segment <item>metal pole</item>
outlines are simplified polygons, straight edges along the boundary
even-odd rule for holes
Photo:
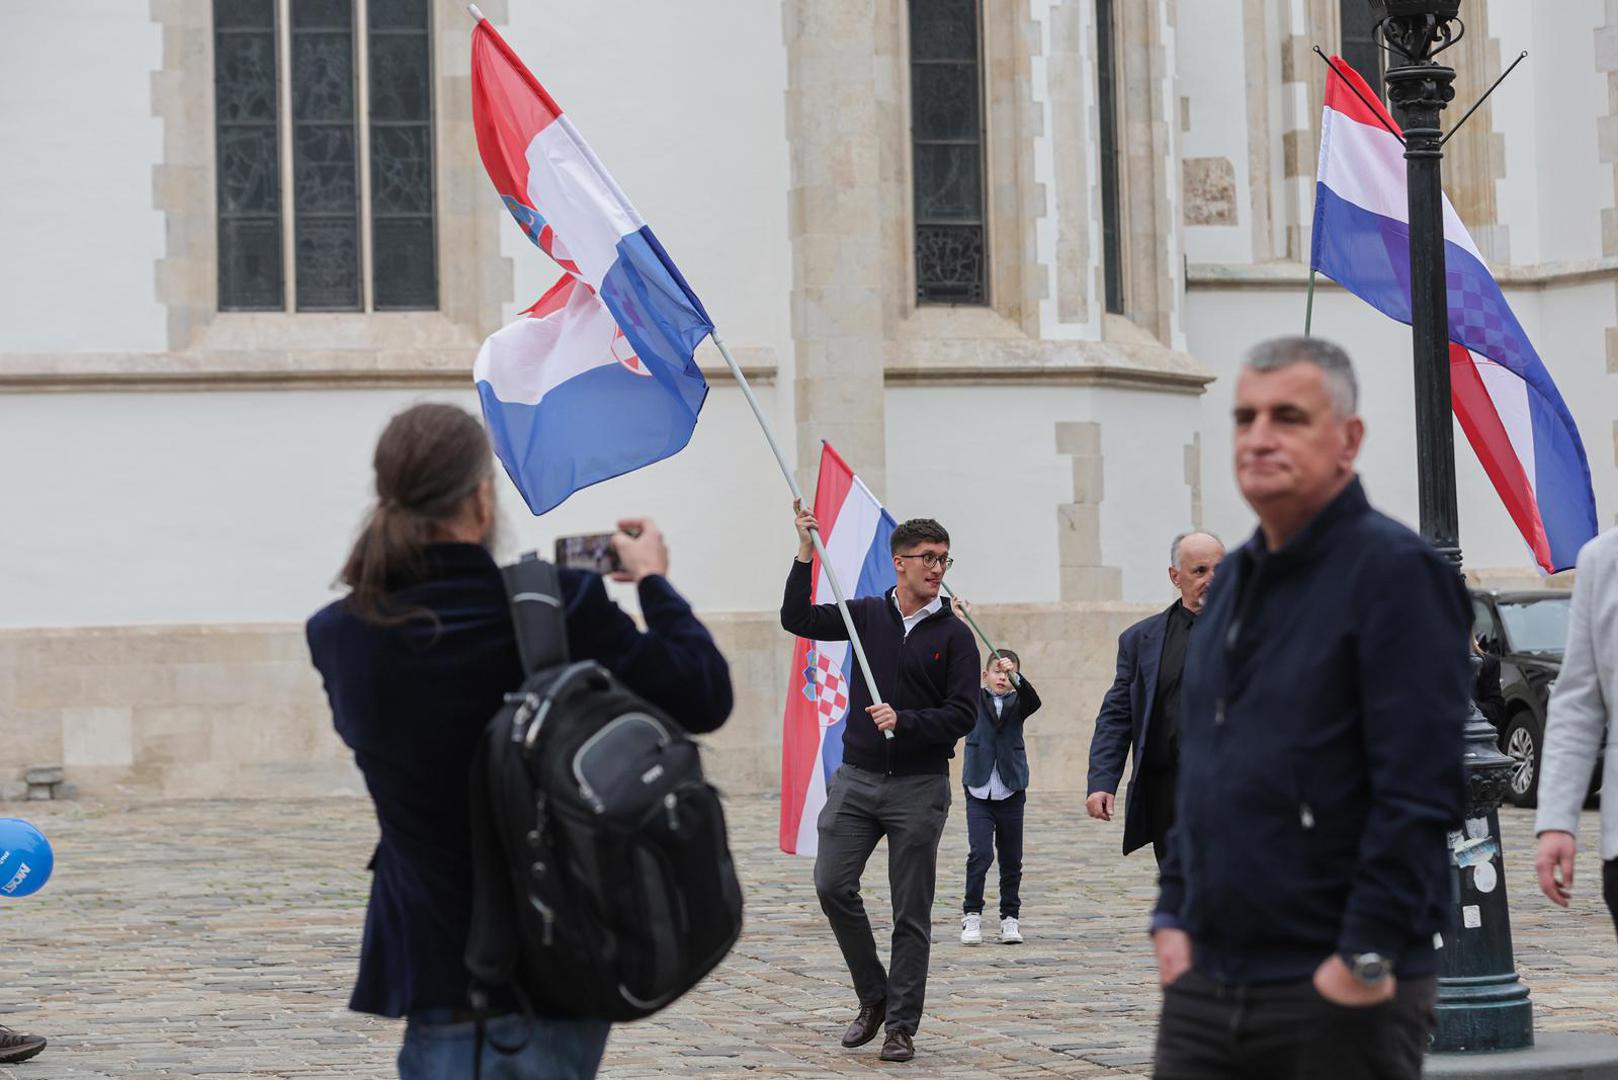
[[[873,704],[885,703],[875,681],[860,638],[847,607],[846,598],[827,553],[818,530],[811,530],[810,535],[833,594]],[[711,336],[753,412],[786,480],[794,500],[802,502],[804,496],[768,421],[745,376],[716,329]],[[890,740],[894,737],[892,730],[884,730],[883,735]]]
[[[1312,315],[1318,270],[1311,268],[1307,290],[1304,338],[1312,337]]]
[[[1002,658],[1000,653],[977,624],[963,603],[963,607],[959,609],[961,615],[981,640],[990,653],[993,659],[998,660]],[[948,599],[953,602],[957,600],[956,596],[946,583],[940,583]],[[1020,686],[1022,681],[1019,673],[1011,672],[1011,679],[1014,685]]]
[[[1418,479],[1421,533],[1461,572],[1453,439],[1443,205],[1441,112],[1453,96],[1454,71],[1432,59],[1465,34],[1459,16],[1460,0],[1374,0],[1380,36],[1399,64],[1385,73],[1389,97],[1404,133],[1407,166],[1412,333],[1414,360]],[[1465,729],[1465,764],[1468,788],[1464,827],[1449,837],[1456,910],[1442,941],[1436,1027],[1430,1048],[1435,1051],[1493,1051],[1525,1048],[1533,1044],[1532,1004],[1515,971],[1497,809],[1510,777],[1511,760],[1499,752],[1495,730],[1474,707]]]

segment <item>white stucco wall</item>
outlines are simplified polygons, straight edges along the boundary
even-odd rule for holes
[[[389,415],[419,400],[449,400],[476,411],[473,392],[352,391],[0,395],[0,507],[5,507],[5,528],[0,530],[0,627],[300,620],[335,594],[329,590],[368,503],[371,447]],[[610,530],[620,516],[651,515],[669,536],[674,583],[704,610],[762,610],[778,606],[781,575],[795,545],[783,481],[738,390],[716,385],[689,448],[663,463],[580,493],[543,519],[534,519],[502,475],[504,555],[535,546],[549,552],[557,535]],[[774,400],[770,389],[759,389],[768,408]]]
[[[1413,396],[1409,330],[1334,287],[1317,292],[1313,332],[1346,347],[1356,364],[1368,434],[1359,467],[1370,497],[1379,508],[1416,528],[1418,523]],[[1191,348],[1200,360],[1221,375],[1203,401],[1205,515],[1208,526],[1236,537],[1251,531],[1254,521],[1233,482],[1230,419],[1235,377],[1246,349],[1264,337],[1301,331],[1303,297],[1300,291],[1226,291],[1196,289],[1189,294],[1188,302]],[[1613,318],[1611,284],[1555,291],[1514,290],[1506,296],[1546,363],[1579,423],[1591,463],[1600,519],[1608,523],[1618,505],[1618,470],[1614,469],[1611,432],[1618,401],[1601,349],[1602,330]],[[1468,567],[1533,569],[1533,560],[1459,428],[1454,426],[1461,545]]]
[[[949,529],[957,562],[949,582],[962,596],[984,603],[1056,602],[1060,597],[1057,507],[1074,499],[1072,458],[1056,451],[1056,426],[1064,422],[1100,422],[1104,473],[1101,543],[1103,564],[1122,569],[1124,600],[1153,600],[1164,594],[1165,549],[1172,535],[1190,526],[1190,490],[1185,482],[1184,444],[1191,440],[1198,414],[1196,397],[1079,387],[1000,386],[967,388],[929,387],[889,389],[886,414],[889,508],[896,518],[934,516]]]
[[[1179,64],[1177,74],[1179,93],[1188,101],[1189,127],[1179,133],[1181,154],[1186,158],[1227,158],[1234,167],[1236,220],[1228,225],[1185,225],[1185,253],[1192,262],[1244,262],[1253,260],[1246,93],[1247,89],[1243,19],[1226,4],[1192,3],[1178,5]]]
[[[162,64],[162,35],[151,19],[148,4],[117,0],[67,0],[49,4],[9,3],[0,17],[0,203],[0,289],[7,317],[0,320],[0,352],[156,351],[165,347],[165,312],[155,298],[155,263],[164,253],[164,218],[153,208],[153,168],[161,159],[162,125],[151,112],[151,76]]]
[[[1532,55],[1502,86],[1495,97],[1522,95],[1511,83],[1532,72],[1534,107],[1527,125],[1507,131],[1508,177],[1513,169],[1539,169],[1539,262],[1593,259],[1602,255],[1601,209],[1613,207],[1613,165],[1600,160],[1597,120],[1608,112],[1608,78],[1596,65],[1596,30],[1607,21],[1604,6],[1599,0],[1560,0],[1554,5],[1534,4],[1535,31],[1533,44],[1517,45],[1502,39],[1503,58],[1527,47]],[[1524,159],[1523,145],[1532,146],[1532,160]],[[1513,228],[1514,261],[1528,261],[1516,252]],[[1515,220],[1502,218],[1510,226]]]

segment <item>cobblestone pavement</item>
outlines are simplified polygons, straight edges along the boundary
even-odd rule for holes
[[[0,1068],[0,1077],[388,1077],[401,1033],[399,1024],[351,1014],[344,1005],[358,945],[375,827],[366,801],[14,804],[5,811],[32,819],[51,836],[58,856],[55,878],[34,897],[0,903],[4,942],[0,1022],[49,1036],[51,1048],[30,1064]],[[1152,965],[1143,929],[1153,892],[1150,852],[1119,858],[1118,826],[1086,821],[1078,797],[1035,794],[1030,803],[1023,946],[959,946],[957,906],[966,850],[959,793],[942,852],[929,1003],[911,1066],[881,1066],[876,1043],[850,1053],[836,1045],[855,1005],[841,961],[813,897],[809,862],[775,852],[775,801],[752,797],[729,805],[734,845],[748,898],[748,928],[731,958],[696,993],[652,1020],[615,1029],[603,1073],[608,1076],[861,1076],[898,1069],[920,1076],[960,1075],[1114,1077],[1147,1075],[1156,1004]],[[1590,813],[1574,912],[1552,910],[1531,883],[1531,816],[1509,811],[1504,825],[1519,967],[1533,989],[1539,1027],[1618,1032],[1618,997],[1613,991],[1618,948],[1600,900]],[[886,876],[880,849],[866,877],[869,903],[885,940]]]

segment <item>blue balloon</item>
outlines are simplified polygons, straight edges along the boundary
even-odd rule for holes
[[[39,890],[50,877],[55,861],[50,843],[36,827],[22,820],[0,818],[0,898],[15,898],[29,895]]]

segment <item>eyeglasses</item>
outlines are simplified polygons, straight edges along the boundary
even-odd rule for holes
[[[930,569],[937,567],[941,564],[946,571],[954,565],[955,560],[947,555],[939,555],[933,552],[925,552],[919,554],[899,555],[895,557],[902,559],[917,558],[922,560],[924,565]]]

